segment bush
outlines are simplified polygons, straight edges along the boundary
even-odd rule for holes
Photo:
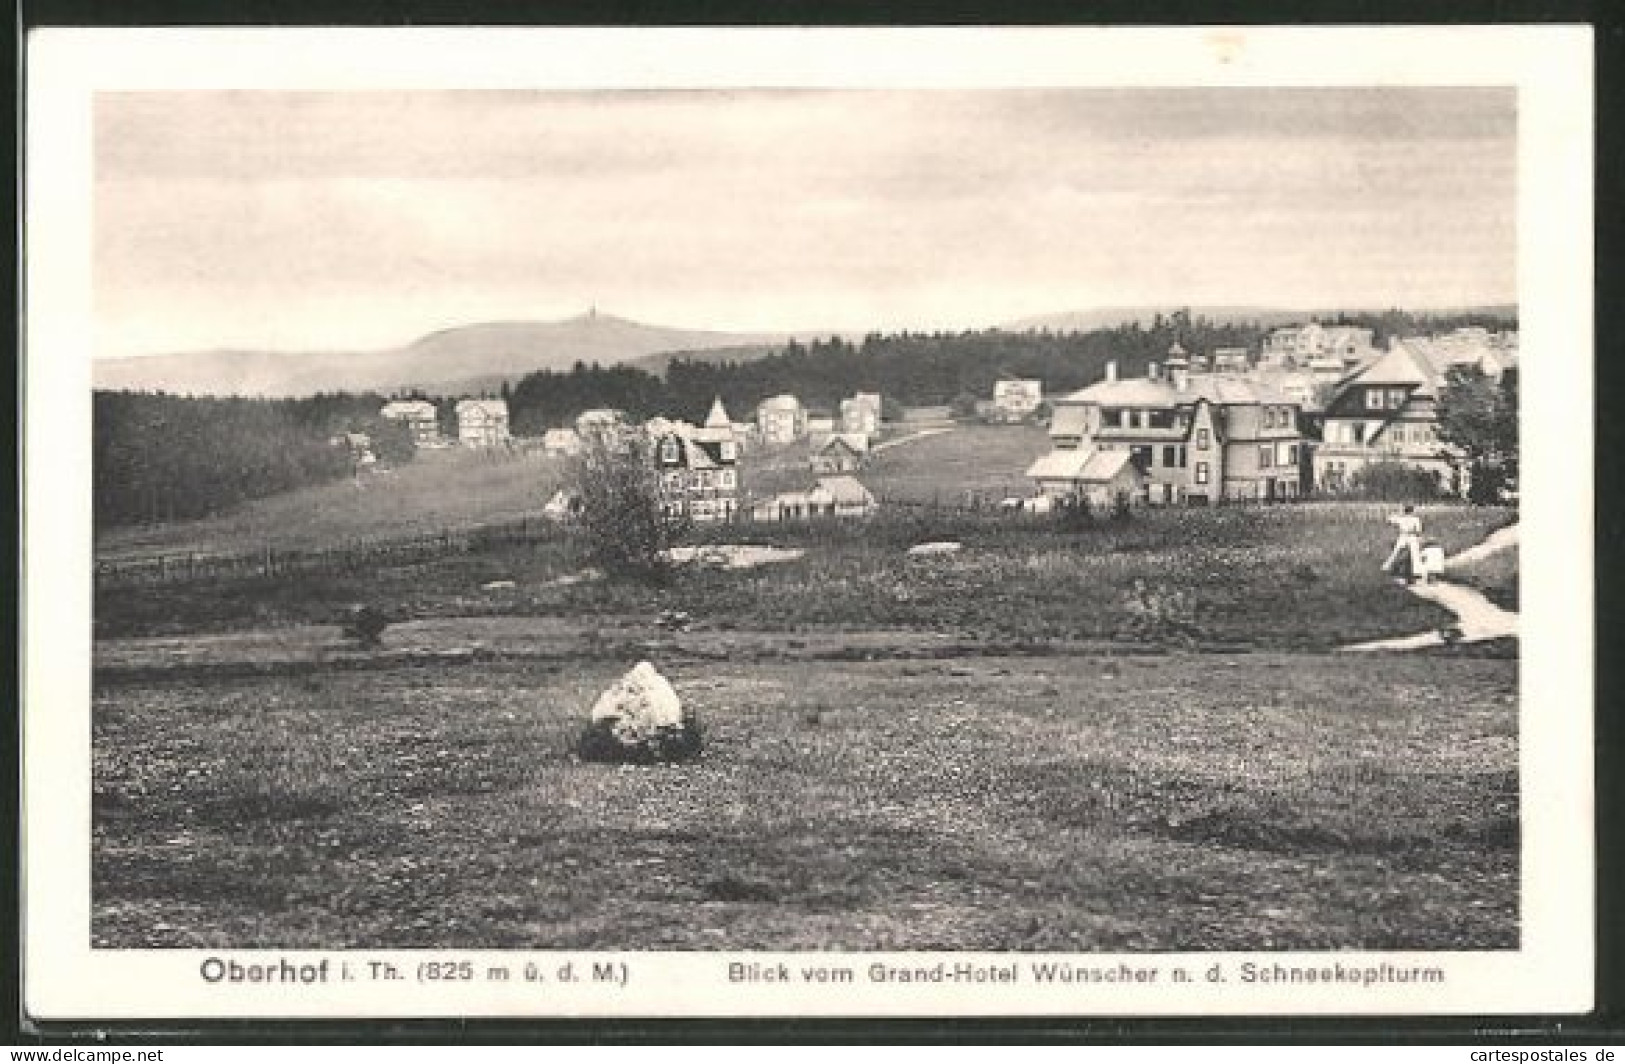
[[[1064,499],[1058,501],[1054,510],[1054,518],[1057,529],[1062,532],[1072,533],[1087,531],[1095,526],[1095,517],[1087,499],[1079,497],[1072,499]]]
[[[1349,482],[1355,494],[1377,501],[1404,503],[1415,503],[1432,501],[1445,495],[1435,474],[1428,470],[1397,461],[1372,462],[1355,471]]]
[[[678,515],[666,512],[659,473],[651,452],[651,442],[641,434],[629,434],[613,439],[594,439],[575,460],[568,475],[568,491],[576,500],[576,513],[572,528],[592,560],[609,575],[661,583],[670,573],[668,550],[686,530],[688,522]]]
[[[1158,643],[1169,642],[1185,645],[1194,645],[1202,634],[1198,624],[1196,598],[1192,592],[1181,589],[1166,581],[1148,581],[1136,578],[1120,597],[1119,606],[1124,619],[1120,629],[1120,633],[1134,640]]]

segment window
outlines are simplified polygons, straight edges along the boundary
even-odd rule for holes
[[[1392,409],[1396,410],[1401,408],[1405,405],[1407,398],[1407,391],[1403,388],[1390,388],[1387,392],[1388,406]]]
[[[683,485],[683,474],[679,471],[670,471],[664,474],[664,483],[666,488],[671,491],[677,491],[682,489]]]
[[[670,463],[674,463],[678,461],[678,446],[677,441],[673,438],[668,437],[662,441],[660,455],[663,462]]]
[[[733,461],[737,459],[737,444],[733,441],[723,441],[720,446],[720,454],[723,461]]]
[[[1273,407],[1264,407],[1264,428],[1274,428],[1276,425],[1276,409]]]
[[[1131,462],[1142,472],[1151,467],[1153,460],[1153,447],[1146,445],[1135,445],[1130,447],[1130,454]]]
[[[1286,450],[1286,465],[1296,465],[1298,462],[1298,448],[1296,444],[1289,444]]]
[[[1382,389],[1372,388],[1365,391],[1365,405],[1368,410],[1380,410],[1384,409],[1385,401],[1385,394]]]
[[[1270,468],[1273,466],[1274,450],[1273,445],[1265,444],[1260,447],[1259,456],[1259,464],[1261,468]]]
[[[1177,448],[1174,446],[1163,446],[1163,459],[1162,463],[1164,467],[1173,468],[1180,464],[1177,459]]]
[[[1195,468],[1195,482],[1200,485],[1205,485],[1209,483],[1209,464],[1205,462],[1197,462]]]
[[[735,476],[735,471],[730,469],[726,469],[718,472],[718,486],[725,489],[730,489],[734,488],[736,483]]]
[[[1209,431],[1206,427],[1197,429],[1196,434],[1196,445],[1198,450],[1205,450],[1209,448]]]
[[[1142,429],[1151,427],[1151,412],[1148,410],[1140,410],[1139,417],[1140,426]]]

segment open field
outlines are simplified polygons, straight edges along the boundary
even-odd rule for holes
[[[925,511],[853,526],[763,526],[718,532],[807,550],[798,561],[738,573],[686,568],[660,589],[612,580],[561,584],[584,565],[576,546],[566,538],[363,572],[99,591],[95,616],[97,637],[178,634],[332,622],[351,603],[370,602],[397,619],[473,616],[526,616],[650,622],[663,609],[687,610],[699,627],[717,630],[808,631],[874,628],[939,633],[972,640],[1099,640],[1167,645],[1216,644],[1316,650],[1437,627],[1451,619],[1446,611],[1406,593],[1377,568],[1391,542],[1385,507],[1359,504],[1304,504],[1295,506],[1146,511],[1121,524],[1107,521],[1085,531],[1062,533],[1049,520]],[[1422,510],[1428,531],[1455,552],[1513,518],[1509,510],[1440,506]],[[906,559],[907,545],[935,538],[960,539],[963,553],[929,560]],[[514,587],[485,591],[482,584],[513,580]]]
[[[489,663],[266,678],[173,680],[99,689],[95,706],[94,944],[123,947],[495,947],[518,948],[1153,950],[1514,948],[1518,942],[1515,662],[1393,655],[1381,661],[1316,655],[982,658],[949,671],[936,662],[686,663],[667,669],[707,726],[706,756],[683,766],[633,769],[578,763],[569,752],[592,698],[626,663]]]
[[[349,479],[261,499],[207,519],[162,525],[119,528],[97,538],[98,559],[131,558],[174,551],[225,552],[274,548],[280,550],[321,549],[364,538],[413,535],[537,515],[558,483],[564,462],[539,455],[453,449],[420,451],[414,461],[391,472],[367,476],[359,487]]]
[[[948,432],[910,441],[877,453],[858,476],[879,499],[960,504],[970,497],[982,498],[1032,494],[1033,485],[1023,476],[1034,460],[1051,449],[1046,431],[1037,426],[964,424]]]

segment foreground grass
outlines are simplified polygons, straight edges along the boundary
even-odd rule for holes
[[[1151,511],[1075,533],[1059,533],[1051,522],[921,512],[858,525],[755,527],[717,531],[714,536],[802,547],[802,560],[745,572],[684,571],[663,589],[612,581],[559,584],[586,564],[575,545],[563,540],[365,572],[243,583],[102,591],[95,602],[98,637],[167,634],[331,621],[351,602],[372,602],[399,619],[496,614],[583,618],[630,617],[650,620],[664,608],[687,611],[702,625],[771,631],[889,628],[997,640],[1071,639],[1128,641],[1166,645],[1221,644],[1283,649],[1319,649],[1437,627],[1450,619],[1445,611],[1395,586],[1378,567],[1391,541],[1386,508],[1357,503],[1287,507]],[[1442,506],[1423,513],[1428,530],[1453,553],[1512,518],[1505,510]],[[909,544],[950,537],[966,544],[961,554],[923,561],[904,556]],[[483,584],[512,580],[514,587],[486,592]]]
[[[954,670],[904,662],[672,667],[672,679],[705,720],[709,747],[697,764],[635,769],[577,763],[569,751],[593,696],[625,662],[558,671],[518,664],[105,688],[96,695],[93,938],[97,946],[1117,950],[1512,948],[1518,943],[1515,664],[1508,661],[1397,657],[1372,662],[1338,657],[1177,655],[1163,658],[982,659]]]

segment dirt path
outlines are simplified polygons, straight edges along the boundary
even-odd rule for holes
[[[876,444],[870,448],[870,454],[878,453],[900,445],[920,440],[932,436],[954,431],[951,427],[923,430],[915,433]]]
[[[1482,542],[1447,559],[1446,568],[1475,562],[1500,551],[1517,545],[1519,541],[1519,525],[1513,524],[1500,529],[1492,533]]]
[[[1403,650],[1443,645],[1448,642],[1475,642],[1518,635],[1518,614],[1495,605],[1477,590],[1463,585],[1441,581],[1431,584],[1412,584],[1407,589],[1417,596],[1434,602],[1455,614],[1457,622],[1447,639],[1446,630],[1433,630],[1412,635],[1349,645],[1338,649],[1346,651]],[[1482,542],[1449,558],[1445,569],[1477,560],[1518,543],[1518,526],[1512,525],[1494,532]]]

